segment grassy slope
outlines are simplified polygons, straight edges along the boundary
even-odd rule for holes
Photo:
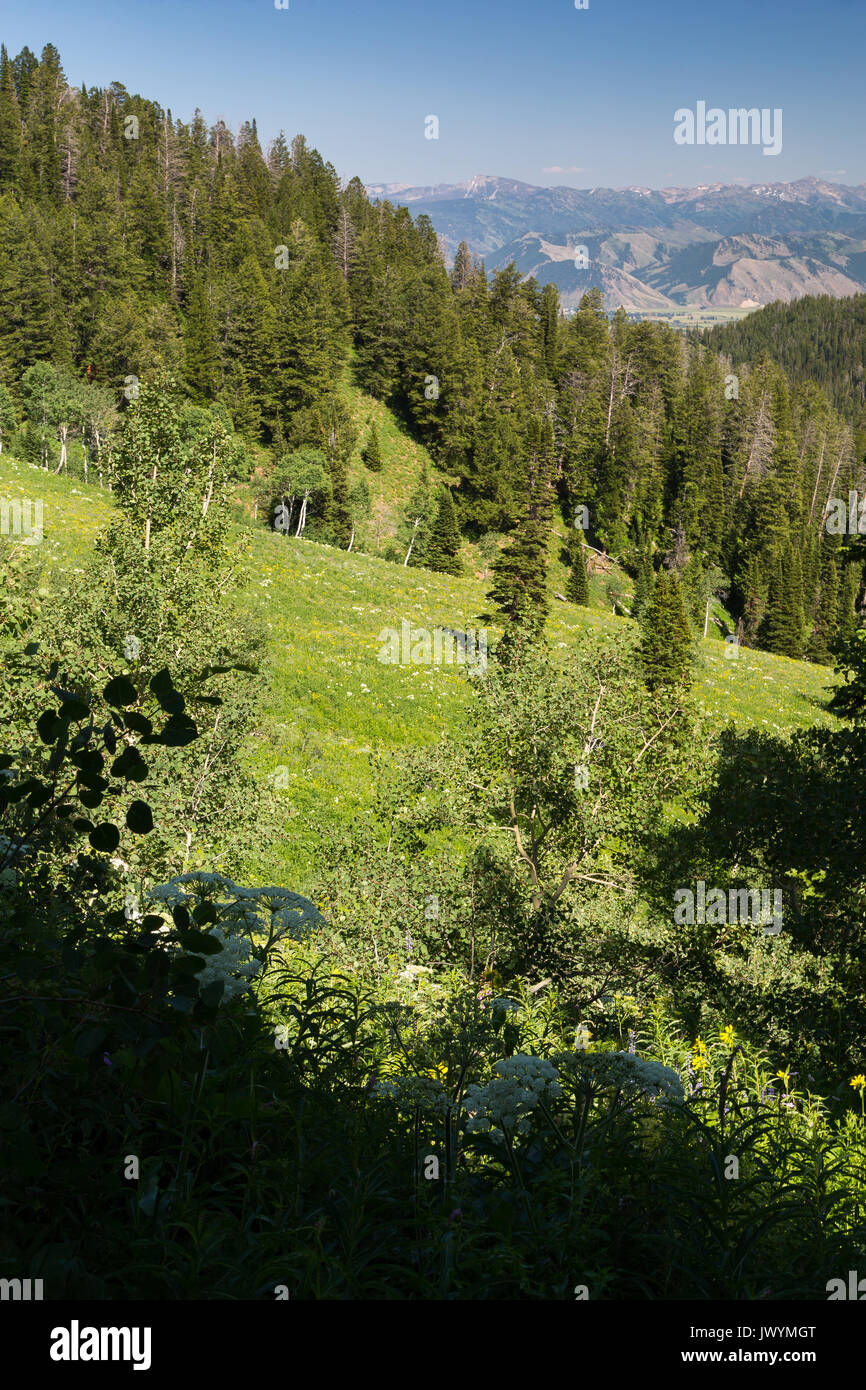
[[[300,891],[309,886],[319,844],[318,825],[348,821],[364,815],[372,802],[372,753],[398,759],[402,749],[435,740],[451,727],[470,696],[468,681],[458,666],[385,665],[378,660],[380,630],[407,621],[414,627],[480,628],[488,577],[483,567],[456,579],[282,536],[260,527],[247,531],[250,554],[248,581],[236,600],[260,618],[269,631],[273,670],[263,718],[250,750],[251,764],[262,778],[272,778],[285,810],[285,840],[251,849],[250,878],[282,881]],[[702,641],[699,699],[712,724],[731,720],[773,733],[831,720],[823,708],[831,670],[744,648],[736,659],[726,658],[723,642]],[[0,497],[42,497],[46,530],[42,550],[48,570],[67,584],[84,563],[97,531],[111,512],[109,495],[18,462],[0,455]],[[554,650],[567,649],[586,630],[612,629],[629,620],[615,617],[604,603],[604,580],[592,579],[594,606],[586,610],[555,601],[548,631]],[[557,561],[551,575],[553,588],[562,591],[565,576]]]

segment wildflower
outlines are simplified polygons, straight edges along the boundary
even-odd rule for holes
[[[223,983],[222,999],[227,1001],[251,988],[252,978],[262,970],[262,963],[251,956],[251,949],[248,941],[234,934],[230,935],[215,926],[209,934],[220,943],[222,948],[218,955],[209,956],[200,970],[196,972],[201,990],[218,981]]]
[[[466,1127],[468,1132],[490,1133],[494,1140],[501,1141],[503,1130],[524,1133],[529,1129],[529,1117],[539,1102],[546,1097],[560,1097],[562,1092],[557,1071],[552,1062],[535,1056],[519,1054],[496,1062],[491,1080],[483,1087],[474,1084],[467,1086],[462,1106],[469,1116]]]
[[[634,1030],[629,1030],[628,1037],[628,1052],[633,1055],[635,1054],[636,1044],[636,1034]]]
[[[735,1036],[733,1026],[729,1025],[720,1030],[719,1037],[724,1046],[728,1048],[733,1048]]]
[[[444,1116],[453,1108],[453,1102],[451,1097],[438,1080],[428,1076],[408,1076],[399,1076],[392,1081],[378,1081],[371,1089],[374,1096],[393,1100],[399,1109],[410,1110],[417,1109]]]
[[[866,1089],[866,1076],[859,1074],[852,1078],[849,1084],[862,1094]]]
[[[108,1053],[107,1052],[103,1054],[103,1060],[104,1064],[110,1068],[112,1068],[113,1064]]]
[[[691,1060],[692,1066],[696,1072],[706,1070],[708,1066],[707,1051],[707,1045],[699,1038],[695,1040],[693,1056]]]
[[[683,1086],[677,1073],[654,1059],[641,1057],[629,1052],[608,1052],[582,1053],[560,1054],[552,1059],[557,1065],[568,1069],[576,1078],[604,1088],[614,1088],[628,1093],[670,1100],[682,1100]]]

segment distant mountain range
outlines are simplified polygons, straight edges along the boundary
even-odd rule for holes
[[[717,184],[663,189],[539,187],[506,178],[478,176],[457,184],[416,187],[400,184],[369,185],[369,196],[409,206],[413,214],[428,213],[451,258],[463,239],[492,271],[513,261],[524,276],[534,276],[540,284],[556,283],[564,306],[573,309],[589,286],[598,285],[610,310],[622,305],[629,313],[674,318],[689,309],[732,313],[809,294],[850,295],[866,290],[866,185],[851,187],[808,177],[793,182],[744,185]]]

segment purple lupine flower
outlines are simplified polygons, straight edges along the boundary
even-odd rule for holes
[[[108,1053],[107,1052],[103,1054],[103,1060],[104,1064],[110,1068],[112,1068],[113,1064]]]
[[[406,947],[407,955],[411,955],[413,947],[411,932],[407,928],[406,939]]]
[[[635,1054],[636,1034],[634,1030],[629,1030],[628,1037],[628,1053]]]

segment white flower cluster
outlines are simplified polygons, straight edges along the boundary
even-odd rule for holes
[[[196,973],[202,990],[215,981],[222,980],[224,985],[222,1000],[224,1002],[249,989],[252,980],[262,969],[262,963],[252,956],[249,942],[237,935],[225,933],[218,927],[213,927],[208,934],[221,943],[222,949],[219,953],[206,957],[204,967]]]
[[[439,1082],[432,1078],[409,1075],[396,1078],[392,1081],[378,1081],[372,1089],[372,1093],[379,1098],[388,1098],[393,1100],[400,1109],[411,1109],[416,1108],[444,1116],[453,1106],[453,1101],[448,1093]]]
[[[683,1087],[677,1072],[655,1060],[627,1052],[582,1052],[559,1054],[554,1059],[560,1068],[566,1068],[579,1078],[605,1088],[612,1088],[678,1101],[683,1099]]]
[[[324,920],[312,902],[298,894],[279,887],[244,888],[219,873],[197,871],[175,877],[164,884],[153,888],[147,895],[150,901],[171,908],[182,906],[192,909],[203,899],[210,901],[216,910],[218,922],[232,930],[250,933],[273,932],[275,940],[287,935],[296,940],[304,940],[313,929],[324,924]]]
[[[491,1133],[494,1139],[501,1140],[501,1129],[507,1129],[512,1132],[525,1132],[529,1127],[529,1117],[541,1099],[561,1096],[562,1092],[557,1071],[550,1061],[531,1055],[521,1054],[496,1062],[492,1079],[483,1087],[473,1084],[466,1088],[463,1105],[469,1117],[466,1128],[468,1132]]]
[[[262,963],[252,955],[253,939],[265,936],[274,942],[287,935],[296,940],[302,940],[324,921],[312,902],[302,896],[278,887],[246,888],[218,873],[198,871],[175,877],[151,889],[145,896],[148,903],[169,910],[184,906],[191,914],[200,902],[207,901],[214,907],[216,923],[204,930],[222,946],[221,951],[205,958],[205,966],[196,973],[202,990],[218,979],[224,982],[222,1000],[227,1001],[250,988],[251,979],[263,969]]]

